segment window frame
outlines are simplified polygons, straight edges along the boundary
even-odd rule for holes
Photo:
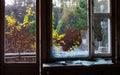
[[[51,45],[52,45],[52,42],[51,41],[52,41],[52,33],[51,32],[52,32],[52,23],[51,22],[52,22],[52,0],[49,0],[47,1],[47,7],[51,7],[49,9],[47,9],[47,11],[48,13],[47,13],[47,17],[48,17],[47,22],[48,25],[46,26],[47,27],[47,31],[46,32],[48,32],[48,33],[46,33],[47,34],[47,57],[49,61],[58,61],[58,60],[77,60],[77,59],[86,59],[87,60],[91,58],[91,50],[90,49],[92,48],[89,46],[89,56],[88,57],[74,57],[74,58],[54,58],[52,57],[52,53],[51,53]],[[91,0],[88,0],[88,6],[89,8],[88,8],[88,17],[90,20],[91,8],[90,7],[91,6]],[[89,19],[89,23],[88,24],[89,24],[89,29],[90,29],[91,26],[90,26],[91,24],[90,24],[91,23]],[[89,30],[89,34],[90,34],[91,30]],[[89,41],[89,45],[91,42]],[[90,37],[89,40],[90,40]],[[90,35],[89,35],[90,36]]]
[[[1,72],[0,70],[1,74],[0,72],[1,75],[5,75],[12,74],[10,75],[23,74],[27,74],[31,75],[36,74],[34,75],[39,75],[41,71],[40,66],[41,65],[40,60],[40,56],[41,54],[39,53],[41,49],[40,46],[41,48],[41,42],[40,44],[41,40],[41,29],[40,31],[41,27],[41,13],[40,15],[41,11],[41,0],[36,0],[37,3],[36,4],[37,10],[36,11],[37,17],[36,15],[37,19],[36,17],[37,21],[36,19],[37,22],[36,22],[38,25],[36,29],[37,32],[36,33],[37,39],[36,37],[37,41],[36,44],[37,47],[36,54],[37,52],[36,57],[36,63],[4,63],[4,18],[5,12],[4,14],[5,6],[5,2],[4,0],[0,0],[0,11],[1,11],[0,15],[1,19],[0,17],[0,24],[1,22],[0,27],[0,44],[1,42],[0,47],[0,66],[1,64],[0,68]]]
[[[117,33],[115,31],[115,26],[113,24],[116,22],[113,20],[113,16],[114,12],[113,14],[114,11],[112,9],[114,8],[111,6],[115,4],[111,2],[115,2],[112,0],[110,0],[110,11],[111,19],[110,17],[111,22],[110,20],[111,28],[111,43],[112,43],[111,46],[111,54],[109,55],[103,54],[95,55],[94,53],[94,49],[93,51],[91,44],[92,46],[92,42],[90,42],[90,53],[89,51],[90,56],[86,58],[80,58],[82,57],[76,58],[52,58],[51,55],[51,51],[50,53],[51,47],[51,31],[52,33],[51,28],[52,23],[51,25],[52,20],[51,19],[51,14],[50,16],[52,9],[52,0],[46,0],[48,1],[44,1],[42,2],[46,4],[46,5],[45,7],[43,3],[42,7],[43,9],[42,8],[43,12],[42,10],[42,16],[46,16],[44,17],[42,17],[42,34],[41,32],[42,36],[42,62],[48,62],[59,61],[76,60],[83,59],[87,60],[91,60],[98,57],[103,58],[109,58],[114,60],[115,56],[115,52],[116,48],[115,47],[116,45],[114,40],[116,39],[113,37],[112,36],[114,36],[113,33]],[[89,35],[92,31],[91,28],[92,30],[92,26],[91,25],[94,23],[92,22],[93,20],[93,5],[92,7],[93,3],[93,0],[89,0],[89,8],[90,6],[89,11],[89,17],[90,15],[89,20],[89,27],[90,25],[91,27],[90,26]],[[89,37],[90,35],[90,40],[92,40],[92,36],[90,34]],[[106,16],[109,15],[105,13]],[[47,23],[44,22],[46,21]],[[47,10],[44,10],[45,9]],[[47,13],[44,13],[45,12]]]
[[[111,47],[110,54],[95,54],[95,52],[92,48],[92,53],[93,57],[98,57],[107,58],[111,58],[112,56],[112,51],[113,53],[112,49],[113,50],[112,44],[113,40],[112,42],[113,37],[112,39],[112,33],[113,31],[111,30],[115,29],[111,26],[113,26],[112,23],[112,0],[108,0],[110,1],[110,11],[107,13],[94,13],[94,6],[94,0],[92,0],[92,4],[93,6],[91,6],[92,8],[92,22],[94,22],[94,20],[95,18],[100,19],[105,18],[106,20],[106,18],[110,19],[110,32],[111,32],[110,36],[111,40],[110,38],[111,45],[109,46]],[[92,23],[92,24],[93,24],[94,23]],[[91,28],[91,30],[92,30],[92,29]],[[93,40],[92,39],[92,41],[93,41]]]
[[[2,63],[4,65],[15,65],[13,66],[17,65],[16,66],[20,65],[24,65],[24,64],[28,65],[32,64],[31,65],[35,64],[33,65],[39,65],[39,59],[40,61],[39,57],[40,53],[39,54],[40,50],[39,52],[40,48],[40,39],[41,41],[40,37],[41,33],[40,34],[41,25],[40,27],[41,23],[40,21],[41,19],[39,12],[40,14],[40,3],[41,5],[40,0],[35,0],[36,2],[36,24],[39,24],[37,25],[36,26],[36,34],[35,32],[36,36],[36,56],[35,54],[36,58],[36,61],[34,62],[29,62],[31,63],[25,62],[5,62],[5,58],[4,45],[4,26],[5,22],[4,24],[5,16],[5,0],[1,0],[1,1],[0,5],[1,3],[0,7],[3,9],[0,9],[1,12],[4,12],[0,14],[0,15],[2,19],[0,20],[2,25],[1,26],[1,30],[0,28],[1,34],[0,35],[1,35],[0,39],[2,40],[0,40],[2,44],[1,45],[1,60],[3,60]]]

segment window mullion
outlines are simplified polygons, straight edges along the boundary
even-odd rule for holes
[[[89,37],[90,41],[90,45],[89,43],[90,48],[89,46],[90,50],[90,57],[93,57],[94,51],[92,47],[92,37],[93,39],[92,34],[92,30],[93,18],[93,0],[90,0],[90,21],[89,19],[90,22],[89,27],[90,25],[89,30],[90,28],[89,35],[90,39]]]
[[[111,16],[111,14],[109,13],[94,13],[93,15],[96,19],[96,17],[99,18],[110,18]]]

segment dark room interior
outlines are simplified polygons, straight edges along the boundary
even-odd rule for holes
[[[0,75],[119,75],[120,71],[120,29],[119,31],[120,25],[120,0],[0,0],[0,56]]]

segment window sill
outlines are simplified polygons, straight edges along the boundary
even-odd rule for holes
[[[94,61],[81,60],[73,61],[66,61],[68,62],[62,61],[51,63],[44,63],[43,66],[44,69],[48,69],[51,68],[49,69],[54,68],[64,68],[62,67],[66,68],[71,67],[73,68],[73,67],[77,68],[77,67],[81,68],[92,67],[100,67],[109,66],[113,66],[114,65],[115,66],[115,64],[112,63],[112,60],[108,60],[101,59]],[[116,65],[117,66],[117,63]]]

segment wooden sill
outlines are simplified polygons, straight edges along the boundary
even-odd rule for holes
[[[43,63],[42,65],[42,69],[47,70],[52,70],[50,71],[54,70],[58,70],[56,69],[61,70],[63,70],[63,68],[66,69],[81,69],[82,67],[82,69],[86,68],[84,69],[88,68],[86,69],[91,68],[89,69],[93,68],[96,68],[107,69],[120,68],[120,64],[108,63],[102,64],[104,63],[100,64],[94,64],[90,65],[76,64],[71,64],[67,63],[69,64],[65,63],[67,64],[63,63],[58,63],[60,64],[56,63]]]

